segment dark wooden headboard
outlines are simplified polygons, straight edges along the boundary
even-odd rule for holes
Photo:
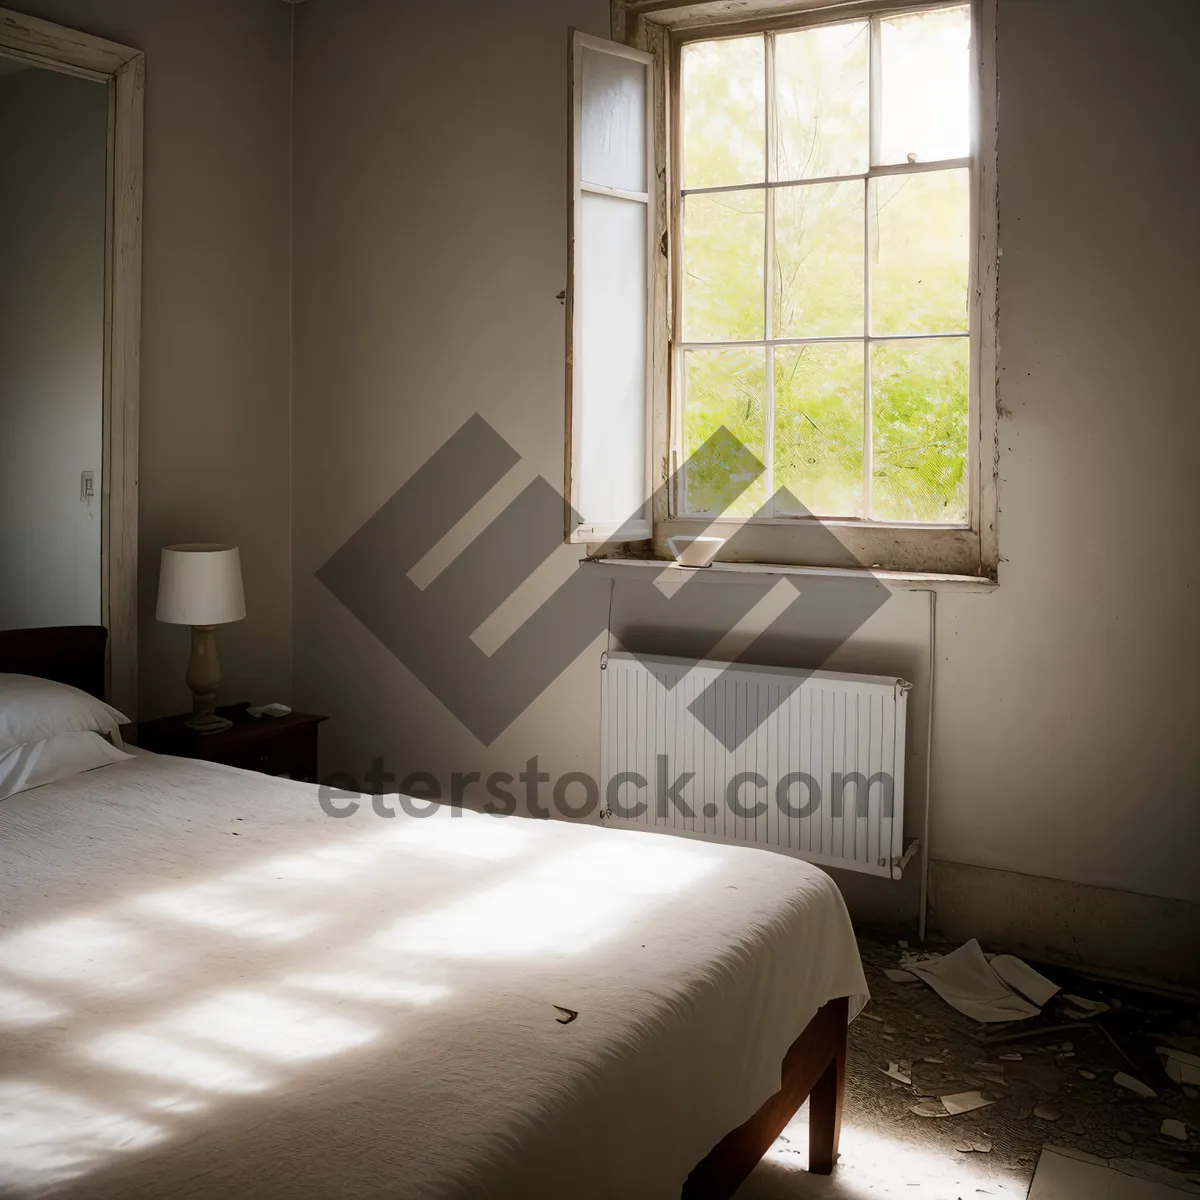
[[[99,626],[63,626],[15,630],[0,630],[0,673],[17,673],[49,679],[76,687],[100,699],[105,698],[105,657],[107,630]]]

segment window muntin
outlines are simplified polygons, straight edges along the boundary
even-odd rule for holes
[[[954,6],[683,45],[680,87],[680,294],[675,311],[676,392],[681,404],[674,449],[680,462],[724,424],[763,460],[765,475],[731,504],[741,482],[681,472],[680,516],[819,517],[874,522],[968,526],[970,518],[971,355],[968,300],[971,280],[970,8]]]

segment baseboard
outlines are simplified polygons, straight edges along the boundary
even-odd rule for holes
[[[930,931],[954,944],[975,937],[987,948],[995,948],[1043,962],[1057,963],[1200,992],[1200,904],[956,863],[934,860],[930,866]]]

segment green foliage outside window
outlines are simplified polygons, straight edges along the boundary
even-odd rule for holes
[[[683,82],[683,187],[731,189],[683,196],[682,337],[688,343],[758,342],[757,346],[722,349],[720,345],[684,350],[683,454],[686,458],[723,424],[761,459],[767,455],[768,361],[773,358],[773,480],[816,516],[957,524],[968,517],[967,441],[970,362],[968,337],[969,171],[964,167],[831,181],[830,176],[866,173],[869,147],[868,24],[861,21],[774,35],[774,135],[767,145],[765,107],[767,40],[763,35],[686,46]],[[969,11],[958,8],[887,18],[878,27],[883,61],[880,144],[896,165],[966,157],[966,75]],[[711,465],[686,481],[688,511],[750,515],[767,499],[762,480],[728,507],[740,487]],[[794,338],[843,339],[774,347],[769,356],[766,340]],[[869,503],[864,479],[864,441],[871,452]]]

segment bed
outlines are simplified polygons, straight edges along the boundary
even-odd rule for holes
[[[564,822],[498,818],[436,806],[427,816],[377,817],[368,804],[342,821],[324,815],[314,786],[200,762],[142,754],[0,801],[0,1194],[20,1196],[291,1197],[730,1197],[805,1098],[811,1095],[810,1170],[828,1173],[836,1159],[848,1023],[862,1006],[867,990],[845,905],[825,873],[786,856]],[[0,634],[0,669],[96,686],[103,677],[101,634]]]

